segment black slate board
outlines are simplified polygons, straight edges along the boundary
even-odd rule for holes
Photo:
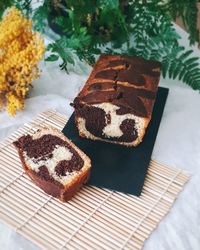
[[[151,120],[148,127],[142,143],[136,147],[130,148],[123,146],[98,141],[94,141],[82,138],[79,135],[74,120],[74,113],[69,119],[62,132],[90,157],[92,162],[92,170],[91,177],[88,184],[99,187],[107,188],[113,190],[140,196],[144,182],[144,181],[151,157],[152,152],[156,137],[163,112],[168,93],[168,89],[159,87],[159,88]]]

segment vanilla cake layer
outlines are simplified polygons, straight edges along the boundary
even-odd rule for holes
[[[72,172],[66,171],[65,175],[57,175],[59,174],[55,171],[56,167],[59,163],[60,162],[66,161],[70,161],[72,158],[72,154],[69,149],[65,148],[67,147],[55,146],[55,148],[52,152],[52,157],[48,159],[44,160],[36,160],[33,158],[28,157],[27,153],[25,152],[24,151],[23,155],[28,166],[30,166],[32,170],[38,173],[39,172],[41,167],[45,165],[50,175],[55,180],[65,185],[72,176],[77,175],[77,173],[76,171]]]
[[[115,105],[108,103],[98,104],[89,106],[87,107],[91,110],[93,107],[101,110],[105,113],[104,115],[105,119],[103,118],[98,117],[99,120],[102,119],[104,120],[104,127],[102,128],[102,132],[101,137],[94,136],[99,132],[94,131],[95,129],[96,119],[91,119],[87,115],[87,113],[77,118],[77,126],[80,133],[81,134],[90,139],[97,140],[105,140],[109,142],[114,139],[114,143],[124,144],[128,146],[133,144],[136,145],[140,143],[139,139],[143,137],[143,128],[146,126],[148,121],[129,113],[130,114],[119,115],[115,112],[120,108]],[[123,131],[123,125],[128,127],[127,123],[130,123],[129,129],[127,128]],[[99,127],[97,131],[100,131]],[[146,121],[146,125],[145,124]]]

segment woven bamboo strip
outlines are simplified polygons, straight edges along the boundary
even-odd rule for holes
[[[146,209],[143,208],[139,209],[138,207],[134,207],[132,206],[129,210],[127,206],[122,206],[118,201],[117,203],[115,199],[114,201],[112,197],[105,205],[107,208],[108,209],[112,209],[119,212],[125,213],[124,218],[128,217],[127,218],[128,220],[132,220],[130,219],[137,221],[139,216],[141,217],[146,213]],[[150,215],[149,219],[149,223],[150,222],[152,223],[153,220]]]
[[[37,209],[37,207],[41,204],[41,200],[37,199],[37,196],[29,195],[28,194],[23,192],[23,189],[20,189],[16,184],[15,187],[10,189],[9,192],[12,195],[19,200],[21,201],[19,202],[25,202],[27,206],[28,205],[30,204],[32,210],[33,207],[33,209]],[[19,185],[21,184],[20,182]]]
[[[171,176],[172,175],[176,172],[176,168],[167,166],[166,165],[162,165],[159,163],[155,161],[153,161],[153,167],[154,171],[159,171],[157,172],[163,173],[167,176]],[[190,176],[185,170],[183,175],[183,172],[182,175],[181,175],[178,177],[184,181],[187,181],[188,180],[188,176]],[[151,168],[148,170],[151,171]]]
[[[53,225],[53,228],[56,229],[56,227],[59,228],[59,232],[64,232],[65,236],[67,231],[71,236],[71,234],[76,228],[79,224],[80,222],[79,220],[78,224],[76,223],[72,224],[69,215],[68,215],[65,214],[66,220],[63,220],[63,216],[62,216],[59,214],[55,213],[54,209],[49,209],[49,206],[47,206],[47,207],[42,213],[38,214],[36,214],[35,219],[40,220],[41,220],[45,219],[46,221],[49,225]]]
[[[20,234],[26,238],[27,239],[31,241],[43,249],[53,250],[55,248],[52,248],[51,244],[48,244],[48,242],[40,237],[36,237],[38,236],[36,235],[31,231],[30,232],[27,228],[26,231],[20,231]]]
[[[171,177],[175,172],[173,168],[170,170],[169,171],[169,167],[164,167],[166,166],[158,167],[160,166],[156,164],[152,166],[154,167],[152,169],[150,166],[149,171],[150,175],[153,172],[157,174],[158,173],[159,175],[163,175],[164,173],[165,178],[171,178]],[[180,175],[174,183],[179,183],[180,180],[181,182],[181,183],[188,180],[189,175],[185,172],[181,173]]]
[[[130,205],[130,208],[136,204],[141,205],[139,204],[143,204],[147,209],[149,206],[149,204],[154,203],[157,196],[156,197],[154,196],[148,196],[144,194],[144,192],[143,191],[140,197],[136,197],[128,195],[126,195],[122,193],[117,193],[117,198],[118,196],[120,200],[121,198],[125,203],[126,201],[127,206]],[[163,199],[162,206],[163,204],[163,209],[167,210],[166,209],[170,206],[168,206],[169,202],[168,202],[164,200]]]
[[[23,178],[22,177],[21,181],[14,184],[14,190],[15,190],[22,195],[23,195],[29,199],[31,203],[37,204],[37,203],[41,204],[41,202],[44,202],[46,197],[45,198],[42,194],[44,193],[40,190],[37,190],[36,187],[31,188],[33,187],[30,186],[30,182],[32,185],[32,181],[31,183],[29,179],[27,184],[27,179]],[[28,190],[27,191],[25,194],[24,190]],[[9,192],[14,192],[10,190],[9,190]]]
[[[12,215],[12,218],[16,218],[16,219],[18,222],[19,223],[25,219],[25,215],[23,213],[22,214],[20,209],[16,209],[16,208],[17,207],[13,206],[12,201],[8,201],[5,199],[0,199],[1,200],[0,207],[5,209],[2,211],[6,212],[10,212],[9,213],[10,218]],[[7,211],[4,211],[5,210]]]
[[[0,221],[4,222],[2,223],[6,223],[10,226],[14,228],[17,226],[20,221],[20,219],[17,215],[17,218],[16,216],[12,216],[12,215],[9,210],[9,208],[7,209],[5,208],[7,207],[1,204],[0,205],[0,212],[1,216],[0,217]]]
[[[17,166],[17,165],[16,163],[16,167],[12,167],[12,166],[10,163],[9,165],[5,162],[7,161],[2,160],[1,162],[0,173],[1,171],[3,175],[5,170],[7,174],[8,173],[10,177],[15,176],[15,177],[22,173],[23,171],[23,170],[21,166]]]
[[[53,209],[57,209],[59,212],[59,213],[64,215],[70,213],[74,213],[76,215],[73,221],[75,222],[78,221],[78,223],[81,219],[83,221],[85,217],[86,217],[90,214],[90,210],[84,209],[84,207],[77,205],[78,204],[74,202],[70,204],[71,203],[66,203],[68,204],[64,205],[58,201],[52,201],[51,204],[48,205],[53,207]],[[75,199],[76,198],[72,199],[75,200]]]
[[[149,201],[148,199],[147,201],[143,198],[134,199],[133,197],[132,201],[129,202],[127,198],[127,203],[125,197],[119,196],[121,195],[116,195],[116,198],[114,195],[112,198],[117,201],[117,202],[121,204],[121,203],[124,204],[123,201],[126,202],[124,206],[125,206],[128,211],[128,208],[131,212],[133,206],[141,212],[139,213],[141,213],[147,209],[149,208]],[[158,208],[162,211],[164,211],[170,207],[162,203],[160,207]]]
[[[127,205],[124,205],[123,199],[120,198],[122,197],[116,194],[115,196],[115,193],[112,197],[112,202],[115,202],[113,201],[114,199],[117,203],[117,206],[121,206],[120,205],[126,209],[127,210],[130,206],[130,210],[132,211],[133,203],[133,199],[131,200],[131,204],[129,205],[130,204],[126,202],[127,200],[125,196],[125,204]],[[141,212],[147,208],[147,210],[149,206],[148,205],[150,204],[141,201],[141,199],[137,200],[136,198],[134,201],[134,205],[137,209],[137,206]],[[92,192],[94,196],[96,194],[98,198],[98,190],[97,193],[93,191],[95,190],[91,188],[91,192]],[[163,209],[167,209],[165,208],[167,207],[163,208]],[[139,204],[139,205],[136,204],[140,203]],[[142,208],[141,206],[142,204]]]
[[[71,241],[71,240],[75,234],[79,231],[82,226],[93,216],[104,203],[104,201],[105,203],[107,199],[109,199],[113,192],[108,192],[108,194],[106,198],[98,204],[96,208],[93,210],[91,214],[89,214],[89,216],[84,220],[80,226],[80,227],[77,228],[68,240],[67,238],[67,241],[65,241],[62,247],[61,248],[61,249],[65,247],[68,242]]]
[[[166,193],[167,193],[168,189],[170,186],[180,173],[181,171],[179,170],[172,178],[169,182],[168,186],[167,187],[160,196],[154,204],[154,205],[151,206],[147,214],[138,222],[138,226],[131,232],[129,236],[121,247],[121,249],[125,249],[124,248],[130,240],[134,235],[136,231],[137,231],[139,227],[145,219],[145,218],[149,216],[149,215],[153,210],[157,204],[161,201]]]
[[[53,119],[48,119],[49,122],[52,122],[52,125],[54,123],[63,127],[63,126],[67,121],[66,117],[65,119],[64,119],[60,117],[60,119],[58,116],[54,116],[54,117],[51,118]]]
[[[7,185],[7,182],[5,180],[1,179],[0,186],[0,192],[1,190],[2,189]]]
[[[100,233],[105,234],[105,231],[108,236],[109,236],[110,240],[115,240],[116,242],[120,241],[122,244],[123,240],[124,239],[125,239],[127,235],[128,234],[119,228],[115,226],[111,223],[105,219],[101,217],[96,214],[95,214],[85,226],[86,227],[90,227],[91,231],[93,228],[93,227],[99,231]]]
[[[42,205],[41,205],[32,213],[31,214],[26,220],[17,227],[17,230],[21,229],[23,227],[28,223],[30,223],[31,220],[43,209],[44,209],[44,208],[47,204],[52,198],[53,197],[49,196]]]
[[[54,235],[49,234],[47,231],[42,228],[40,230],[40,228],[35,226],[34,223],[30,223],[29,225],[28,223],[24,229],[27,232],[32,236],[34,235],[35,236],[39,239],[41,240],[45,240],[47,245],[48,246],[53,247],[50,249],[57,249],[58,245],[59,247],[59,243],[60,241],[58,240],[54,241],[53,236]],[[21,232],[20,230],[19,232]]]
[[[2,154],[5,155],[5,154],[12,159],[14,159],[16,161],[20,162],[17,151],[16,150],[13,145],[12,146],[6,147],[4,150],[1,154],[2,156]],[[18,160],[16,160],[17,157]]]
[[[25,201],[24,199],[19,202],[18,201],[17,197],[12,193],[8,192],[10,193],[3,194],[0,199],[1,201],[7,203],[13,208],[13,213],[15,210],[17,215],[18,211],[22,212],[26,219],[27,216],[31,216],[35,209],[34,206],[32,206],[26,202]]]
[[[142,213],[144,217],[146,211],[143,210],[141,214],[137,208],[137,211],[134,207],[132,210],[132,214],[131,212],[126,210],[125,208],[121,209],[121,207],[117,205],[114,205],[114,203],[112,199],[109,204],[108,209],[111,209],[118,213],[122,212],[120,213],[128,220],[129,220],[130,223],[135,222],[137,222],[139,217],[139,215],[140,217]],[[150,226],[152,222],[153,224],[153,220],[149,217],[148,222],[147,220],[147,225],[143,228],[144,232],[149,232],[147,231],[151,228]]]
[[[10,180],[8,184],[2,189],[0,194],[4,192],[5,192],[6,188],[7,189],[12,185],[14,185],[12,184],[16,182],[23,176],[24,172],[23,172],[16,177]]]
[[[60,229],[61,228],[56,228],[54,224],[49,223],[49,220],[47,220],[44,218],[39,220],[37,214],[36,217],[33,218],[33,220],[28,221],[24,228],[26,228],[30,227],[31,229],[34,228],[38,231],[44,231],[44,235],[52,239],[54,243],[58,243],[58,245],[62,244],[64,237],[63,235],[63,238]],[[21,230],[20,228],[18,231]],[[67,235],[67,230],[66,233]]]
[[[33,122],[26,124],[11,135],[5,143],[1,143],[0,154],[0,219],[10,225],[25,237],[45,249],[70,249],[75,250],[84,249],[88,250],[103,249],[111,250],[120,249],[141,249],[145,240],[150,234],[157,224],[169,210],[178,194],[182,189],[189,177],[188,173],[182,172],[177,172],[177,168],[171,168],[154,161],[151,161],[141,197],[137,197],[90,186],[85,186],[72,200],[65,204],[51,197],[50,198],[41,190],[24,174],[16,151],[11,142],[26,133],[32,134],[40,127],[51,125],[61,130],[65,124],[67,120],[65,116],[58,114],[54,111],[48,111],[38,116]],[[174,178],[175,174],[179,175]]]
[[[15,177],[12,176],[12,179],[11,176],[7,173],[3,173],[3,174],[1,173],[0,175],[2,180],[3,180],[7,183],[0,192],[0,194],[4,192],[5,192],[6,188],[7,189],[15,183],[21,178],[22,174],[20,174]]]
[[[1,161],[2,165],[0,166],[5,167],[9,166],[12,170],[22,170],[22,168],[21,164],[19,160],[17,161],[13,159],[15,158],[10,158],[6,155],[8,154],[4,154],[4,157]]]
[[[166,178],[166,179],[163,177],[158,176],[160,175],[155,175],[151,173],[150,174],[149,171],[147,175],[148,179],[146,179],[145,184],[149,183],[157,185],[155,184],[157,184],[161,186],[162,185],[167,186],[167,185],[169,181],[170,180]],[[175,192],[177,191],[176,189],[180,186],[175,182],[173,182],[171,186],[173,189],[174,187]]]
[[[65,125],[67,123],[68,119],[64,118],[66,119],[62,119],[62,117],[59,117],[55,116],[54,118],[53,116],[53,120],[59,124],[61,127],[62,125],[62,129],[64,124]]]
[[[165,166],[161,166],[161,168],[157,163],[153,163],[155,162],[153,161],[150,162],[150,166],[148,172],[152,177],[152,173],[154,175],[161,176],[163,178],[170,179],[171,177],[175,172],[173,168],[169,170],[169,167]],[[178,181],[179,179],[183,181],[187,179],[187,175],[188,176],[186,172],[183,172],[177,179],[174,183],[179,183]]]
[[[51,126],[52,126],[56,127],[54,126],[58,127],[62,127],[62,126],[61,122],[60,124],[55,120],[50,118],[46,118],[45,121],[45,123]],[[41,118],[41,120],[42,120],[42,119]]]

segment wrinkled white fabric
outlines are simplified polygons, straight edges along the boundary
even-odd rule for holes
[[[189,182],[179,196],[168,215],[163,219],[159,225],[146,242],[144,248],[146,250],[167,250],[171,249],[176,250],[200,250],[200,127],[200,94],[184,84],[177,81],[173,81],[168,79],[161,79],[160,86],[168,87],[170,90],[162,120],[153,153],[152,158],[169,165],[184,169],[191,172],[192,176]],[[73,68],[72,66],[69,75],[59,70],[55,63],[41,64],[41,66],[43,71],[41,78],[37,80],[33,83],[34,87],[31,92],[29,97],[26,101],[24,112],[18,113],[16,117],[12,118],[8,116],[6,112],[0,112],[0,140],[2,140],[25,122],[29,121],[39,113],[47,109],[54,108],[58,111],[68,116],[72,113],[72,109],[69,104],[77,94],[87,78],[91,68],[83,63],[79,63],[79,67]],[[35,245],[16,233],[6,225],[0,222],[0,249],[9,250],[34,250],[39,249]],[[182,37],[182,43],[188,48],[187,34],[177,27],[178,31]],[[195,48],[195,55],[200,56],[199,50]]]

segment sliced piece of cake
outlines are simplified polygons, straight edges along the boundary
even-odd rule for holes
[[[59,131],[53,128],[41,128],[32,135],[26,134],[13,143],[17,149],[24,168],[29,177],[42,189],[48,194],[60,199],[62,201],[67,201],[77,192],[84,183],[86,183],[90,175],[91,163],[90,159],[68,139]]]
[[[72,105],[74,106],[76,123],[80,136],[95,140],[101,140],[114,143],[122,144],[128,146],[136,146],[142,141],[147,127],[151,119],[152,112],[157,92],[160,75],[161,64],[157,61],[147,60],[139,57],[133,56],[107,55],[102,55],[96,63],[86,83],[81,91],[75,99]]]

